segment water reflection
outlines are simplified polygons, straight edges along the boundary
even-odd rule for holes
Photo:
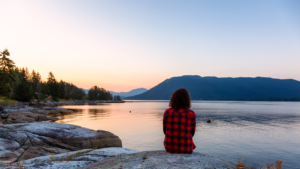
[[[195,151],[205,153],[219,157],[232,162],[237,161],[237,154],[243,155],[250,165],[262,166],[268,162],[274,162],[279,159],[284,161],[285,168],[289,168],[296,169],[300,164],[300,103],[282,102],[226,102],[204,101],[192,101],[192,108],[195,112],[197,117],[197,128],[194,141],[197,146]],[[142,151],[164,149],[163,144],[164,135],[162,129],[162,117],[165,110],[168,106],[168,101],[149,102],[141,101],[140,102],[124,103],[120,104],[116,103],[96,105],[66,106],[61,107],[71,109],[77,112],[72,114],[63,116],[56,122],[74,124],[96,130],[104,130],[112,132],[120,137],[124,147]],[[211,119],[212,123],[206,123],[206,119]]]
[[[97,120],[97,119],[106,117],[110,115],[110,113],[111,109],[87,109],[90,116],[88,117],[93,120]]]
[[[102,118],[109,117],[112,110],[110,109],[90,109],[87,108],[83,109],[68,109],[73,111],[73,113],[71,114],[66,114],[56,117],[59,119],[55,122],[62,123],[69,123],[81,121],[82,118],[87,118],[90,120],[98,120]]]
[[[72,124],[72,122],[78,121],[78,117],[83,115],[84,110],[82,109],[68,109],[73,111],[73,113],[71,114],[64,114],[56,117],[59,119],[55,122],[62,123],[68,123]]]

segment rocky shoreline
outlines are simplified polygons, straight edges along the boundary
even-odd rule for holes
[[[205,169],[235,169],[234,164],[231,163],[212,156],[207,155],[200,153],[194,153],[189,155],[185,154],[170,154],[163,150],[155,151],[145,151],[141,152],[129,149],[124,148],[112,147],[93,150],[95,149],[85,149],[78,151],[69,152],[51,156],[47,156],[39,157],[23,161],[19,163],[7,164],[2,164],[2,167],[12,168],[35,169],[70,169],[68,168],[77,169],[105,169],[109,168],[116,169],[148,168],[155,169],[163,169],[167,168],[178,169],[187,168],[192,169],[196,168]]]
[[[46,107],[38,108],[28,107],[24,108],[12,107],[2,107],[0,111],[0,124],[4,124],[23,123],[42,122],[43,121],[53,121],[57,120],[56,116],[67,114],[71,114],[73,112],[72,111],[65,109],[54,107]]]
[[[85,128],[78,126],[67,124],[56,123],[48,122],[35,122],[33,123],[28,123],[8,124],[0,125],[0,161],[4,163],[18,162],[29,159],[42,156],[46,156],[76,151],[83,149],[95,149],[109,147],[122,147],[122,143],[119,137],[107,131],[100,130],[96,131]]]
[[[163,150],[159,151],[138,152],[134,150],[123,148],[121,139],[117,136],[107,131],[100,130],[96,131],[78,126],[69,124],[55,123],[48,121],[56,121],[56,116],[73,113],[72,111],[60,108],[54,107],[32,108],[34,107],[20,108],[13,108],[3,107],[0,111],[0,168],[15,168],[34,169],[55,168],[59,169],[70,168],[84,168],[88,169],[97,168],[205,168],[228,169],[234,169],[234,165],[226,161],[214,157],[199,153],[194,153],[190,155],[180,154],[170,154]]]
[[[121,101],[113,100],[75,100],[71,101],[61,101],[57,102],[53,101],[41,102],[33,102],[27,103],[32,106],[38,105],[42,106],[44,105],[51,106],[68,105],[86,105],[84,104],[90,105],[94,105],[104,103],[123,103],[126,101],[120,100]]]
[[[0,101],[0,110],[4,105],[4,107],[19,108],[25,108],[29,106],[36,107],[52,107],[66,105],[96,105],[106,103],[124,103],[129,101],[117,100],[73,100],[71,101],[61,101],[55,102],[57,101],[51,101],[29,102],[24,102],[12,101],[10,102]]]

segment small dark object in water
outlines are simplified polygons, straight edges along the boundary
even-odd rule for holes
[[[210,123],[212,121],[208,119],[207,122],[208,123]]]
[[[147,159],[147,157],[146,156],[148,152],[146,152],[143,157],[143,159]]]

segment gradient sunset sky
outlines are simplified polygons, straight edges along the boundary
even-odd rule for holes
[[[267,77],[300,80],[300,0],[214,0],[196,1],[158,0],[40,0],[33,1],[25,0],[0,0],[0,50],[7,48],[11,54],[10,58],[15,61],[17,67],[28,67],[29,71],[35,70],[41,73],[43,81],[47,78],[49,71],[53,72],[57,80],[63,79],[85,89],[97,85],[111,91],[120,92],[142,87],[149,89],[166,79],[171,77],[185,75],[192,75],[226,77]]]

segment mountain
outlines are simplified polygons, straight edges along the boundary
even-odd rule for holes
[[[142,100],[169,100],[171,96],[174,91],[180,88],[184,88],[188,89],[193,100],[295,100],[300,101],[300,82],[292,79],[277,79],[261,77],[251,78],[246,77],[234,78],[203,77],[194,75],[185,75],[187,76],[174,77],[166,80],[156,86],[145,92],[141,94],[134,96],[128,97],[125,99]],[[290,99],[295,98],[297,99]]]
[[[113,95],[119,95],[121,98],[128,97],[136,95],[143,93],[147,91],[147,89],[143,88],[136,88],[138,89],[134,89],[128,92],[115,92],[111,91],[109,92]]]

